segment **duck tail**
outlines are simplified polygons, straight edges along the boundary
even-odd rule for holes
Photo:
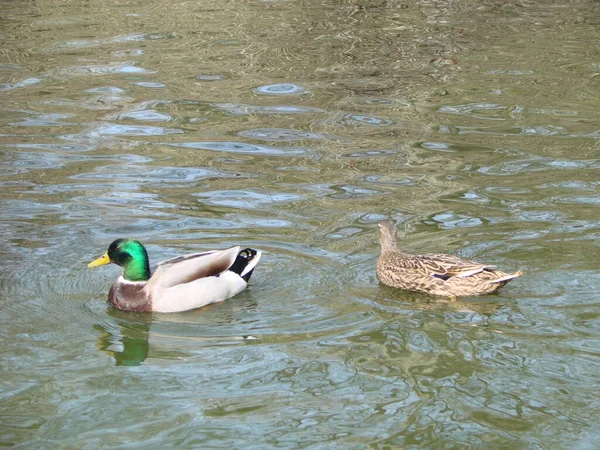
[[[513,279],[522,275],[524,273],[521,271],[514,272],[516,273],[506,275],[498,279],[492,280],[489,282],[494,283],[505,283]]]
[[[247,248],[240,251],[237,256],[234,262],[229,269],[231,271],[237,274],[247,282],[248,282],[251,276],[254,269],[261,257],[261,252],[250,248]]]

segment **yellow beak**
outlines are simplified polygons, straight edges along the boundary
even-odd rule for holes
[[[107,252],[104,255],[88,264],[88,268],[92,268],[108,264],[111,262]]]

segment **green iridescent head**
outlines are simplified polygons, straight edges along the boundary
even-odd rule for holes
[[[139,241],[130,239],[118,239],[111,243],[106,253],[101,257],[88,264],[90,268],[111,263],[117,264],[123,268],[123,277],[129,281],[147,281],[150,277],[150,272],[148,256],[145,248]]]

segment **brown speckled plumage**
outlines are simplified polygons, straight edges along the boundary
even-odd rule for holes
[[[493,293],[499,289],[511,280],[521,275],[521,271],[509,274],[496,270],[492,266],[462,259],[455,256],[443,254],[433,254],[413,255],[402,252],[398,249],[396,241],[396,232],[393,222],[388,220],[379,223],[379,236],[381,247],[381,254],[378,259],[377,266],[377,276],[382,283],[388,286],[440,296],[452,297],[475,296]]]

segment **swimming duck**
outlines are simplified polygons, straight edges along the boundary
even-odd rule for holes
[[[260,258],[261,252],[248,248],[241,250],[239,246],[223,250],[216,250],[182,256],[160,262],[151,270],[146,249],[139,241],[131,239],[118,239],[112,242],[104,255],[88,264],[90,268],[112,263],[119,265],[123,268],[122,274],[113,284],[109,292],[109,303],[115,308],[127,311],[146,312],[182,312],[225,300],[239,293],[245,289],[252,273]]]
[[[444,254],[433,254],[413,255],[405,253],[398,249],[395,226],[391,220],[386,220],[379,223],[379,238],[381,246],[381,253],[377,262],[377,276],[382,283],[389,286],[433,295],[451,297],[476,296],[495,292],[511,280],[521,275],[521,271],[509,274],[494,269],[494,266],[461,259],[455,256]]]

